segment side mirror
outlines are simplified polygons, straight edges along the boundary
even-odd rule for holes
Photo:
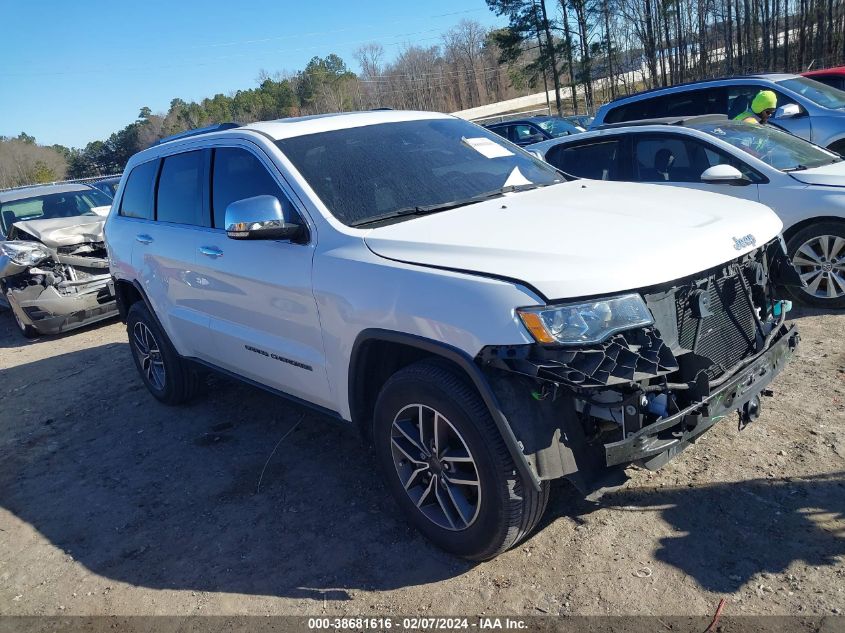
[[[803,114],[801,107],[797,104],[786,104],[776,109],[774,117],[776,119],[782,119],[798,117]]]
[[[744,176],[737,168],[727,164],[721,164],[710,167],[701,174],[701,181],[706,183],[713,184],[746,185],[751,184],[751,181]]]
[[[236,201],[228,205],[225,212],[225,222],[227,236],[232,239],[294,239],[302,230],[302,225],[294,221],[290,214],[286,214],[280,202],[275,196],[261,195]]]

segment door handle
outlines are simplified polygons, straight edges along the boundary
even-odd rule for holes
[[[223,255],[223,251],[218,248],[214,247],[208,247],[204,246],[199,249],[200,253],[208,257],[214,258],[218,258]]]
[[[146,245],[151,243],[153,242],[153,238],[149,235],[145,234],[140,234],[136,236],[136,240],[141,243]]]

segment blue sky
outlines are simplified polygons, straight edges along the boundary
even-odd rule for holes
[[[479,0],[431,0],[413,3],[372,0],[366,2],[257,0],[228,1],[214,0],[148,0],[142,3],[123,0],[0,0],[0,24],[4,25],[0,46],[0,136],[15,136],[22,131],[35,136],[39,143],[81,147],[93,140],[102,139],[134,120],[143,105],[157,112],[165,111],[174,96],[188,101],[255,86],[260,71],[294,71],[303,68],[311,57],[337,53],[356,71],[352,53],[359,45],[373,40],[382,44],[389,60],[406,44],[431,45],[439,43],[440,34],[466,17],[488,26],[504,24]]]

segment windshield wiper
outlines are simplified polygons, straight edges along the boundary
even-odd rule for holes
[[[349,226],[357,228],[406,217],[421,216],[452,209],[499,197],[507,193],[532,189],[546,186],[542,184],[528,183],[517,185],[509,185],[496,190],[476,195],[469,198],[428,205],[419,205],[400,208],[387,213],[363,219],[349,224]]]
[[[781,171],[788,172],[786,173],[791,172],[807,170],[809,168],[805,165],[800,164],[793,167],[784,169]]]

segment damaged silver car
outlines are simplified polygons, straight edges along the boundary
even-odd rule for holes
[[[83,184],[59,184],[0,191],[0,305],[6,304],[11,310],[18,328],[26,338],[63,332],[114,316],[117,311],[104,242],[103,226],[112,201],[99,190]]]

